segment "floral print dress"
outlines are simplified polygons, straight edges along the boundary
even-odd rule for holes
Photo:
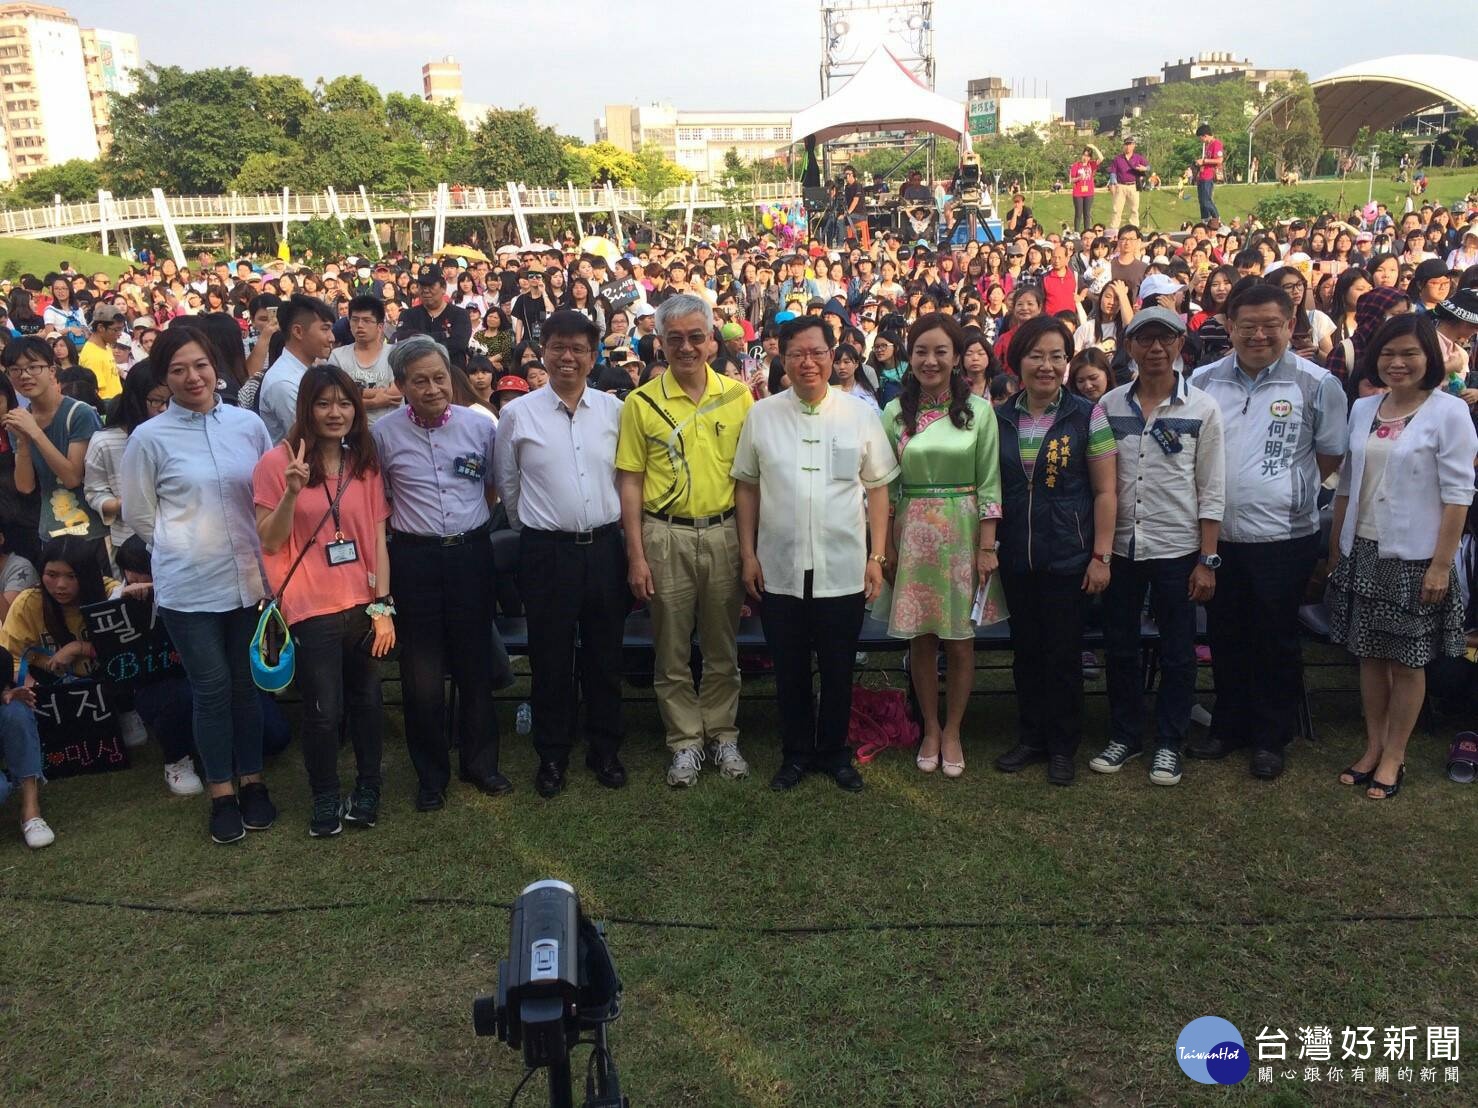
[[[957,428],[949,418],[947,405],[920,404],[917,429],[910,437],[900,421],[900,401],[892,400],[883,413],[884,429],[900,461],[901,473],[891,489],[896,508],[893,526],[898,559],[893,586],[886,588],[874,606],[880,619],[886,611],[890,636],[907,639],[930,633],[946,640],[972,639],[974,635],[971,613],[976,591],[975,558],[979,520],[1002,516],[997,425],[994,410],[986,400],[973,396],[969,400],[972,418],[969,428]]]

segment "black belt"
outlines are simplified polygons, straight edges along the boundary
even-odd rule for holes
[[[573,543],[577,545],[590,545],[597,539],[619,531],[620,521],[599,526],[590,530],[573,532],[525,528],[522,533],[530,537],[548,541]]]
[[[428,536],[405,532],[394,531],[391,537],[394,542],[409,546],[442,547],[456,547],[487,535],[490,530],[490,522],[468,531],[448,536]]]
[[[735,515],[735,509],[731,508],[720,514],[701,517],[682,517],[654,511],[646,511],[645,514],[660,521],[681,526],[706,527],[722,523]]]

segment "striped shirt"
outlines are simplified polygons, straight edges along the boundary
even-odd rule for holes
[[[1020,413],[1017,422],[1017,435],[1019,456],[1028,480],[1032,479],[1035,461],[1042,443],[1052,426],[1061,403],[1062,393],[1046,408],[1041,417],[1032,416],[1026,402],[1026,394],[1022,391],[1015,402]],[[1092,460],[1115,456],[1117,445],[1102,405],[1094,404],[1090,417],[1087,459]]]

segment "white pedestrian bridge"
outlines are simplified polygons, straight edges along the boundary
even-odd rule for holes
[[[447,218],[512,219],[522,244],[529,243],[528,216],[570,216],[581,236],[591,220],[613,225],[619,238],[621,217],[639,218],[652,211],[675,211],[684,216],[690,237],[695,210],[731,207],[718,187],[694,182],[649,197],[633,189],[523,186],[510,183],[502,189],[441,184],[431,191],[373,195],[361,187],[355,192],[292,192],[168,197],[158,188],[147,198],[117,198],[101,190],[96,201],[55,204],[0,212],[0,234],[29,239],[51,239],[74,235],[100,234],[106,254],[113,235],[143,228],[162,228],[178,263],[185,263],[177,228],[202,225],[232,228],[256,224],[275,225],[285,237],[291,223],[330,218],[364,227],[379,246],[379,228],[400,221],[430,220],[433,225],[433,250],[443,247]],[[743,208],[800,199],[798,183],[783,182],[744,187]]]

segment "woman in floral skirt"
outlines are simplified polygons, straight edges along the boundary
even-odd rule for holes
[[[978,585],[997,569],[996,527],[1002,511],[996,417],[989,402],[972,394],[962,369],[965,335],[953,318],[933,312],[918,319],[908,330],[908,369],[900,393],[883,411],[884,428],[900,460],[902,472],[894,487],[894,518],[887,555],[892,587],[878,601],[878,613],[888,612],[889,635],[910,641],[910,669],[923,720],[923,737],[916,764],[926,774],[943,766],[944,775],[957,778],[965,771],[960,729],[974,677],[972,609]],[[937,653],[942,640],[947,658],[946,711],[943,724],[939,721]]]
[[[1362,701],[1367,732],[1367,749],[1339,778],[1345,785],[1364,786],[1369,799],[1391,799],[1403,783],[1405,749],[1425,698],[1425,666],[1438,656],[1460,656],[1465,649],[1464,614],[1454,562],[1474,492],[1474,464],[1478,441],[1466,403],[1441,389],[1446,376],[1434,326],[1424,315],[1399,314],[1383,321],[1367,342],[1360,371],[1386,389],[1356,401],[1350,415],[1350,439],[1336,491],[1330,549],[1328,594],[1331,636],[1359,658]]]

